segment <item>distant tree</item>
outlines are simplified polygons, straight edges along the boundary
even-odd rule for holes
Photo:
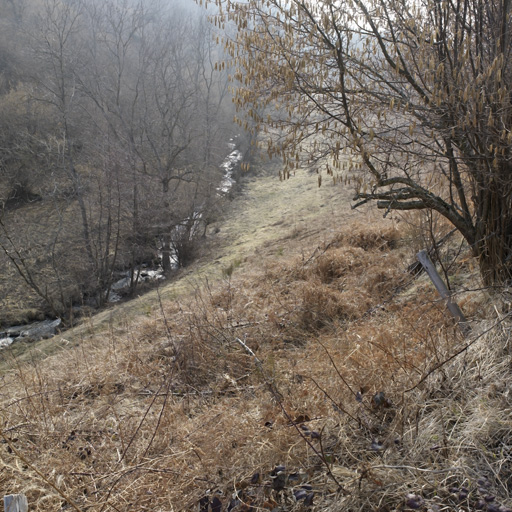
[[[172,232],[204,201],[199,198],[197,192],[206,188],[197,186],[198,182],[211,180],[211,166],[218,165],[220,138],[226,136],[218,128],[223,114],[227,88],[227,78],[214,70],[214,48],[211,42],[211,30],[206,28],[199,12],[190,13],[178,5],[167,6],[159,2],[138,1],[129,8],[119,9],[119,2],[112,0],[97,5],[93,3],[89,6],[90,25],[94,36],[89,46],[89,61],[80,75],[80,85],[95,105],[108,124],[108,128],[129,154],[133,166],[134,232],[147,231],[160,238],[164,271],[171,270],[171,255],[173,248]],[[151,183],[157,183],[159,190],[153,190],[152,216],[143,220],[138,203],[141,191]]]
[[[448,219],[466,239],[480,263],[482,276],[487,284],[500,284],[512,278],[512,83],[511,0],[289,0],[266,0],[230,1],[219,0],[215,22],[218,26],[237,25],[237,35],[225,41],[236,68],[234,76],[238,81],[235,102],[262,130],[271,129],[274,134],[265,141],[269,155],[282,155],[288,170],[301,162],[316,163],[335,177],[351,168],[361,177],[355,199],[358,203],[376,200],[378,207],[387,210],[433,209]]]
[[[13,20],[16,24],[17,23],[21,22],[26,8],[27,0],[0,0],[0,17],[3,19]]]
[[[81,56],[80,47],[82,43],[80,33],[83,10],[81,2],[73,0],[66,2],[59,0],[43,0],[42,10],[38,17],[33,49],[38,61],[43,68],[39,68],[33,78],[38,87],[34,97],[37,101],[49,104],[54,108],[60,123],[60,133],[55,134],[58,139],[56,159],[55,163],[62,169],[69,179],[79,206],[83,242],[91,271],[95,264],[91,236],[90,221],[85,202],[85,186],[84,179],[77,166],[75,154],[75,146],[78,142],[76,132],[76,114],[80,97],[76,92],[75,70]]]

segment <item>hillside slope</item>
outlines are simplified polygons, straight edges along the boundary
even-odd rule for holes
[[[384,219],[377,211],[350,211],[348,189],[328,185],[318,188],[314,177],[301,172],[286,182],[279,182],[269,163],[266,170],[246,178],[224,221],[210,228],[208,253],[172,283],[94,317],[81,326],[15,357],[13,351],[2,353],[7,368],[1,379],[2,434],[0,483],[5,493],[26,493],[32,510],[185,510],[207,512],[266,510],[379,510],[506,510],[512,485],[512,409],[509,376],[511,361],[508,314],[496,297],[491,300],[475,286],[471,258],[453,241],[444,254],[453,261],[448,273],[461,292],[457,299],[472,321],[473,334],[465,340],[447,316],[426,276],[411,276],[406,269],[423,242],[416,227],[403,219]],[[44,359],[41,352],[54,352]]]

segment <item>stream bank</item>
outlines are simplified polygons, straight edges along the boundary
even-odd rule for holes
[[[0,328],[0,350],[9,347],[14,343],[22,341],[33,342],[53,337],[61,330],[66,329],[61,318],[50,318],[23,324]],[[235,136],[228,141],[227,145],[229,152],[220,166],[222,173],[222,178],[219,185],[216,189],[218,195],[222,197],[231,193],[235,184],[243,154],[240,148],[239,136]],[[107,307],[128,297],[133,281],[132,272],[122,270],[115,273],[115,281],[111,284],[108,294]],[[142,263],[137,271],[137,284],[150,285],[166,278],[161,261],[156,264]],[[72,308],[75,319],[100,309],[92,298],[84,298],[81,304],[77,304]],[[193,213],[192,226],[188,235],[192,238],[197,236],[199,225],[203,216],[202,207]],[[176,240],[184,235],[181,231],[185,225],[189,225],[192,219],[188,218],[179,223],[174,229],[174,233]],[[172,268],[176,271],[179,267],[177,254],[175,250],[171,255]]]

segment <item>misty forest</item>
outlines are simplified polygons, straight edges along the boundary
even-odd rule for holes
[[[130,283],[124,294],[132,294],[141,280],[141,270],[159,265],[165,273],[192,260],[199,240],[221,201],[222,162],[235,147],[232,105],[228,92],[228,71],[216,69],[223,56],[204,13],[191,2],[71,1],[5,1],[1,3],[0,80],[1,138],[0,153],[2,213],[0,219],[1,259],[9,289],[22,277],[24,290],[29,289],[33,309],[69,319],[73,306],[87,303],[99,307],[110,299],[111,287],[122,271]],[[22,290],[17,297],[3,298],[2,309],[13,307],[27,294]]]

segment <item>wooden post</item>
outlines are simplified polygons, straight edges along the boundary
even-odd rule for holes
[[[28,504],[26,496],[23,494],[16,494],[12,495],[4,495],[4,512],[28,512]]]
[[[447,288],[445,284],[434,265],[430,259],[426,250],[422,250],[416,256],[425,269],[441,297],[446,300],[447,307],[450,312],[457,322],[464,336],[466,336],[471,332],[471,328],[468,323],[467,320],[459,307],[456,303],[452,301],[451,293]]]

